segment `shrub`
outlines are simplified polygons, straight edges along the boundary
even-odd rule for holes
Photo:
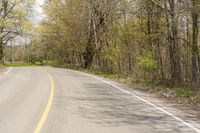
[[[175,88],[175,89],[177,96],[188,97],[189,97],[194,93],[190,90],[185,88]]]
[[[150,71],[155,70],[158,66],[157,61],[154,59],[153,54],[149,53],[145,54],[144,56],[140,57],[138,61],[138,65],[139,67],[148,71]]]

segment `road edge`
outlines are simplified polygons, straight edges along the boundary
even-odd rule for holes
[[[155,104],[150,102],[149,101],[144,99],[145,98],[140,97],[135,94],[134,94],[129,91],[125,90],[120,87],[119,87],[116,85],[106,80],[105,80],[101,77],[99,77],[96,75],[91,74],[80,71],[69,69],[67,69],[65,70],[75,72],[92,78],[93,78],[101,81],[121,91],[136,98],[141,101],[142,101],[147,104],[153,107],[169,116],[180,122],[189,128],[193,130],[198,133],[200,133],[200,129],[187,122],[180,118],[176,116],[162,108]]]

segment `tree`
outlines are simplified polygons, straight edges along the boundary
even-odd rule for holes
[[[44,52],[43,59],[52,60],[59,65],[63,65],[69,67],[81,67],[114,73],[132,77],[134,80],[143,79],[150,80],[153,82],[163,82],[177,85],[198,87],[200,79],[199,75],[200,71],[200,58],[198,41],[199,43],[199,33],[198,28],[199,22],[199,0],[193,0],[121,0],[70,0],[66,1],[52,0],[45,4],[44,9],[46,16],[39,26],[41,30],[37,31],[32,40],[42,45],[37,48]],[[146,67],[152,67],[151,71]]]
[[[1,0],[0,3],[0,60],[2,60],[3,56],[3,46],[7,44],[9,40],[14,38],[19,34],[20,34],[19,26],[20,24],[20,20],[22,16],[23,13],[22,12],[20,2],[21,4],[22,0]]]
[[[198,41],[199,29],[198,30],[199,23],[198,25],[199,21],[199,15],[200,7],[199,9],[200,1],[198,0],[191,0],[192,6],[191,12],[192,16],[192,79],[193,83],[199,82],[198,79],[199,79],[198,75],[199,75],[200,66],[199,65],[200,61],[199,54],[198,45],[199,39]]]

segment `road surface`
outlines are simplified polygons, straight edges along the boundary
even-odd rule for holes
[[[143,92],[140,92],[118,83],[78,72],[70,70],[47,67],[35,68],[22,68],[13,68],[0,76],[0,132],[3,133],[79,133],[200,133],[200,122],[196,119],[180,110],[175,108],[159,99]]]

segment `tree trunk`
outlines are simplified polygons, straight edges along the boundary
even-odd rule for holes
[[[197,4],[196,6],[198,0],[192,0],[192,1],[194,8],[192,12],[192,19],[193,23],[192,24],[193,28],[192,39],[192,81],[195,83],[197,83],[198,79],[198,72],[199,74],[198,65],[198,58],[199,54],[198,49],[198,32],[199,34],[198,27],[198,20],[199,16],[198,12],[196,8]]]
[[[149,1],[147,1],[146,5],[147,3],[147,31],[148,39],[148,43],[151,48],[152,45],[152,36],[151,38],[152,32],[152,13],[151,2]]]
[[[171,18],[170,25],[170,50],[169,48],[170,52],[171,65],[172,73],[172,79],[174,83],[179,84],[181,81],[181,65],[180,50],[178,44],[178,33],[177,18],[178,20],[175,6],[175,0],[169,0],[170,8],[170,20]]]
[[[93,40],[91,36],[88,41],[88,45],[84,54],[84,60],[85,60],[84,64],[84,68],[88,68],[87,69],[91,67],[93,61],[94,53],[94,48],[92,43],[93,41],[91,40]]]
[[[4,43],[0,42],[0,62],[4,61],[3,60],[3,44]]]

